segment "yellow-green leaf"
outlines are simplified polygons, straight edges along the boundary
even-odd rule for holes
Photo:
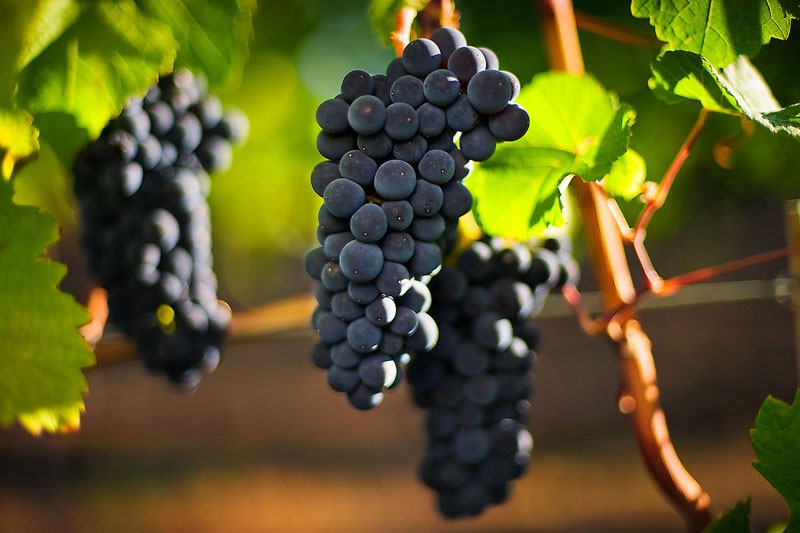
[[[42,257],[46,248],[57,239],[58,230],[54,221],[36,208],[18,206],[12,202],[12,183],[0,180],[0,425],[7,426],[17,421],[32,433],[77,430],[84,405],[82,396],[88,388],[81,369],[94,363],[94,355],[77,329],[89,320],[87,310],[56,287],[66,271],[64,266]]]
[[[0,108],[0,178],[10,179],[13,170],[17,163],[34,155],[39,151],[38,132],[32,125],[32,117],[24,112]]]

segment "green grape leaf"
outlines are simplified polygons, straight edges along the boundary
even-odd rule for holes
[[[144,13],[165,23],[170,27],[179,45],[176,64],[197,72],[202,72],[211,84],[220,84],[233,79],[237,84],[247,58],[249,43],[252,37],[252,17],[256,7],[255,0],[140,0],[139,5]]]
[[[641,193],[642,186],[646,177],[646,167],[644,159],[638,153],[630,149],[613,163],[610,171],[603,181],[604,189],[609,195],[622,197],[626,200],[631,200]]]
[[[54,221],[35,207],[21,207],[12,202],[13,189],[11,183],[0,179],[0,392],[0,425],[6,426],[16,421],[32,433],[66,431],[79,428],[79,418],[84,406],[82,396],[88,387],[80,369],[94,363],[93,354],[77,328],[88,321],[88,311],[55,287],[66,272],[64,266],[41,257],[46,247],[57,239],[58,229]]]
[[[397,13],[404,7],[409,7],[417,11],[423,10],[430,0],[370,0],[368,8],[368,15],[370,23],[374,30],[378,33],[385,44],[390,44],[390,35],[395,29],[395,18]]]
[[[703,530],[703,533],[750,533],[751,529],[749,523],[751,511],[751,503],[749,498],[737,503],[734,507],[724,512]]]
[[[36,15],[37,9],[42,3],[34,0],[22,2],[15,0],[0,0],[0,7],[3,15],[0,19],[0,108],[12,108],[16,75],[19,69],[18,65],[20,56],[24,48],[29,25]]]
[[[80,3],[81,11],[57,38],[44,47],[38,55],[30,60],[19,75],[18,104],[35,115],[48,112],[64,112],[74,115],[78,126],[87,130],[92,137],[97,136],[109,119],[119,113],[126,100],[132,95],[141,94],[154,82],[159,74],[170,70],[176,54],[176,43],[168,26],[140,12],[133,0],[100,1]]]
[[[756,456],[753,465],[786,501],[789,508],[789,521],[785,533],[800,533],[800,459],[800,389],[798,389],[791,405],[771,396],[764,401],[755,419],[755,425],[750,434]]]
[[[800,104],[795,104],[782,109],[760,73],[745,56],[741,56],[724,69],[716,69],[703,57],[690,52],[672,51],[666,52],[655,61],[652,68],[653,74],[648,83],[656,95],[668,103],[673,103],[686,100],[696,100],[705,108],[711,111],[735,114],[742,114],[774,132],[782,132],[800,139]]]
[[[667,43],[666,49],[690,51],[706,57],[711,64],[717,67],[727,66],[740,55],[755,56],[762,46],[774,38],[785,40],[789,34],[792,16],[781,4],[781,0],[632,0],[631,11],[635,17],[649,18],[658,38]]]
[[[611,173],[615,162],[627,152],[635,113],[629,106],[621,104],[592,77],[551,72],[538,75],[522,91],[517,102],[529,112],[531,122],[529,130],[519,142],[499,144],[495,153],[488,161],[478,164],[465,182],[473,195],[475,203],[473,211],[479,223],[487,233],[524,239],[539,233],[549,224],[557,225],[563,222],[560,185],[566,175],[577,174],[587,181],[598,181]],[[613,185],[615,191],[630,191],[640,186],[642,174],[637,171],[636,162],[631,159],[614,174]]]
[[[80,7],[76,0],[43,0],[32,4],[36,8],[27,24],[21,49],[17,58],[16,71],[21,70],[40,54],[62,34],[73,23],[80,13]]]
[[[39,149],[38,137],[39,133],[32,125],[32,117],[26,113],[19,111],[0,108],[0,178],[10,179],[12,172],[19,161],[25,160],[35,155]]]

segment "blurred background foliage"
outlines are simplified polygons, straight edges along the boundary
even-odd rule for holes
[[[340,80],[349,70],[360,68],[374,73],[383,72],[393,53],[367,22],[367,0],[343,0],[334,7],[322,0],[286,0],[259,4],[249,58],[239,85],[228,83],[216,89],[226,105],[240,107],[251,121],[249,142],[236,152],[232,169],[214,179],[211,197],[216,265],[225,296],[235,307],[247,307],[307,289],[307,283],[298,264],[315,240],[316,211],[320,201],[309,188],[308,175],[320,158],[315,148],[315,107],[338,92]],[[696,148],[678,178],[667,205],[656,215],[648,231],[653,254],[673,261],[676,269],[696,267],[742,255],[735,238],[722,240],[714,235],[739,236],[752,230],[765,209],[780,222],[782,200],[800,196],[800,181],[792,170],[800,167],[800,147],[795,140],[758,128],[721,162],[711,156],[716,143],[742,131],[739,118],[712,114]],[[646,159],[649,180],[658,181],[692,125],[699,109],[693,102],[670,107],[655,98],[647,87],[650,63],[659,52],[656,46],[631,46],[581,31],[580,36],[587,70],[638,111],[631,146]],[[500,10],[493,2],[462,0],[456,3],[461,13],[461,28],[471,43],[492,48],[499,54],[502,68],[515,72],[523,83],[549,67],[539,29],[536,1],[509,0]],[[69,192],[70,178],[46,145],[37,161],[24,169],[18,180],[18,201],[43,205],[68,230],[77,224]],[[783,105],[800,101],[800,70],[789,68],[792,58],[800,57],[800,42],[796,30],[787,42],[771,42],[754,60]],[[604,3],[576,0],[576,10],[651,38],[654,33],[646,20],[632,18],[627,2]],[[672,252],[659,253],[659,242],[688,242],[698,243],[691,261],[674,261]],[[632,221],[641,205],[634,201],[622,207]],[[782,235],[766,241],[781,243]]]

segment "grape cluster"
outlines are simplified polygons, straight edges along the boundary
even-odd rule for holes
[[[318,164],[311,173],[311,187],[324,201],[318,212],[318,246],[306,255],[306,271],[320,283],[315,290],[318,306],[311,323],[321,336],[311,355],[314,363],[327,371],[328,383],[334,390],[345,393],[356,408],[368,409],[381,403],[384,389],[394,387],[401,378],[403,368],[415,350],[432,348],[438,337],[437,325],[427,312],[432,300],[426,282],[442,268],[443,247],[453,240],[459,218],[471,209],[472,197],[461,181],[469,173],[471,160],[483,161],[493,154],[497,142],[515,140],[524,135],[530,122],[526,111],[511,102],[519,92],[519,82],[512,74],[498,70],[497,58],[491,51],[467,46],[464,35],[450,27],[436,30],[429,39],[415,39],[388,67],[385,75],[355,70],[344,76],[339,95],[320,104],[315,115],[321,130],[317,138],[317,149],[327,160]],[[460,134],[458,147],[453,139]]]
[[[534,385],[531,370],[539,332],[529,320],[540,308],[549,291],[563,283],[576,281],[577,267],[563,241],[549,240],[544,244],[550,248],[505,243],[499,239],[483,239],[473,243],[461,253],[456,266],[444,268],[429,284],[434,302],[429,312],[439,324],[440,338],[434,349],[416,355],[409,365],[407,374],[417,404],[426,410],[425,428],[428,436],[428,449],[419,471],[422,480],[437,492],[439,509],[447,517],[473,516],[481,513],[488,505],[500,503],[506,498],[509,483],[523,473],[529,462],[533,441],[526,427],[530,404],[528,400]]]
[[[241,113],[223,110],[220,100],[206,93],[204,80],[183,69],[160,79],[142,98],[132,99],[118,117],[109,122],[97,140],[88,144],[74,162],[74,191],[79,202],[83,225],[82,242],[92,269],[107,292],[110,319],[135,341],[139,354],[148,368],[165,372],[171,380],[193,389],[204,372],[211,372],[219,362],[221,344],[230,319],[230,309],[217,300],[217,280],[212,269],[210,221],[207,201],[210,185],[209,173],[226,169],[231,163],[232,144],[244,139],[248,123]]]

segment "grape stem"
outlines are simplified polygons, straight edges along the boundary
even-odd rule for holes
[[[710,498],[682,464],[671,442],[664,414],[658,402],[659,392],[651,343],[635,316],[634,306],[637,296],[625,251],[626,240],[620,224],[610,207],[611,203],[598,183],[585,183],[579,176],[573,176],[569,187],[576,197],[599,285],[603,295],[604,307],[607,312],[618,311],[614,321],[609,321],[602,330],[595,328],[594,333],[602,333],[614,343],[618,352],[622,381],[622,392],[619,403],[621,412],[631,415],[634,431],[641,455],[655,481],[684,518],[688,531],[702,531],[711,520]],[[571,0],[541,0],[543,32],[552,67],[578,75],[584,72],[582,55]],[[568,302],[579,304],[577,289],[567,286],[565,293]],[[578,318],[583,325],[589,326],[593,322],[584,311]],[[675,172],[680,168],[680,164],[675,164]],[[653,199],[661,198],[657,193]]]
[[[646,236],[646,229],[653,215],[665,202],[677,175],[690,153],[704,125],[708,113],[707,109],[701,109],[696,121],[658,185],[654,193],[646,195],[646,204],[633,230],[623,234],[633,245],[642,267],[647,280],[651,287],[658,291],[663,282],[651,263],[644,246],[644,240]]]
[[[404,49],[409,42],[411,37],[411,30],[412,24],[418,14],[413,8],[407,7],[403,7],[395,14],[395,29],[390,35],[390,39],[395,49],[395,53],[397,57],[401,56]]]
[[[404,49],[411,40],[412,24],[417,21],[421,37],[428,37],[436,29],[440,27],[448,27],[459,28],[460,14],[455,8],[454,0],[429,0],[424,9],[418,12],[410,7],[403,7],[395,14],[395,29],[390,35],[390,39],[395,49],[396,56],[401,57]]]
[[[576,10],[574,14],[576,25],[579,29],[598,36],[627,45],[655,49],[661,49],[664,43],[653,37],[639,33],[630,29],[614,24],[602,19]]]

